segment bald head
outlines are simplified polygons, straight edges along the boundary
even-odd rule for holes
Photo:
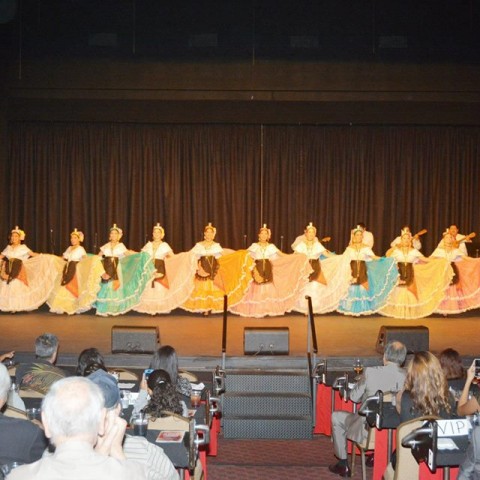
[[[72,439],[84,440],[88,441],[94,445],[105,416],[104,399],[100,388],[89,380],[81,377],[69,377],[54,383],[45,398],[42,405],[42,417],[47,434],[56,445]]]

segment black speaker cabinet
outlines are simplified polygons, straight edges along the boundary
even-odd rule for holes
[[[111,336],[112,353],[135,353],[152,354],[158,349],[159,341],[159,332],[157,327],[135,326],[120,326],[112,326]]]
[[[377,352],[384,354],[384,349],[387,344],[392,341],[401,341],[406,347],[408,353],[413,353],[419,351],[424,351],[429,350],[429,331],[427,327],[423,326],[411,326],[407,327],[395,326],[381,326],[379,332],[376,345]]]
[[[289,355],[289,329],[286,327],[274,327],[270,328],[266,327],[259,328],[253,327],[246,327],[244,330],[244,355],[265,355],[269,354],[284,355]]]

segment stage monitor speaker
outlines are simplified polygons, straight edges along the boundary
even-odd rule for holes
[[[429,331],[427,327],[423,326],[411,326],[407,327],[395,326],[381,326],[379,332],[376,345],[377,352],[384,354],[385,346],[392,341],[401,341],[406,347],[408,353],[413,353],[419,351],[424,351],[429,350]]]
[[[263,327],[259,328],[255,327],[246,327],[244,330],[244,355],[264,355],[268,354],[277,355],[289,355],[289,329],[286,327]]]
[[[159,332],[157,327],[143,326],[120,326],[116,325],[112,326],[111,337],[112,353],[131,353],[152,354],[158,349],[159,341]]]

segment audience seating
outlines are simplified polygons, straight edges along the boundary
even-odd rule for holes
[[[391,463],[389,463],[384,474],[384,480],[398,480],[409,479],[414,480],[419,478],[419,465],[411,452],[410,448],[402,446],[402,442],[405,437],[414,430],[421,427],[426,421],[434,420],[438,417],[426,416],[405,422],[399,425],[397,429],[396,444],[396,467],[394,471]]]

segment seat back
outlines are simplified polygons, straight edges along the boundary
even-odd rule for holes
[[[198,382],[198,377],[194,374],[190,372],[182,370],[179,370],[178,375],[181,377],[186,378],[189,382],[194,383]]]
[[[190,419],[176,414],[171,413],[168,416],[159,418],[150,418],[149,421],[148,428],[152,430],[167,431],[183,431],[188,432],[190,429]]]
[[[43,393],[27,388],[20,387],[19,394],[21,398],[44,398],[45,395]]]
[[[434,420],[438,417],[426,416],[410,420],[401,424],[397,427],[396,448],[396,467],[395,469],[394,480],[409,479],[417,479],[419,475],[419,465],[412,453],[410,448],[403,447],[402,444],[403,439],[414,430],[421,427],[426,421]]]
[[[189,442],[187,446],[188,452],[188,469],[191,473],[195,470],[198,454],[198,447],[196,441],[195,422],[194,418],[187,418],[170,412],[166,412],[168,416],[149,420],[148,426],[149,430],[170,431],[183,431],[188,433]]]
[[[11,406],[7,406],[3,413],[4,413],[5,416],[13,418],[27,419],[27,417],[26,412]]]

